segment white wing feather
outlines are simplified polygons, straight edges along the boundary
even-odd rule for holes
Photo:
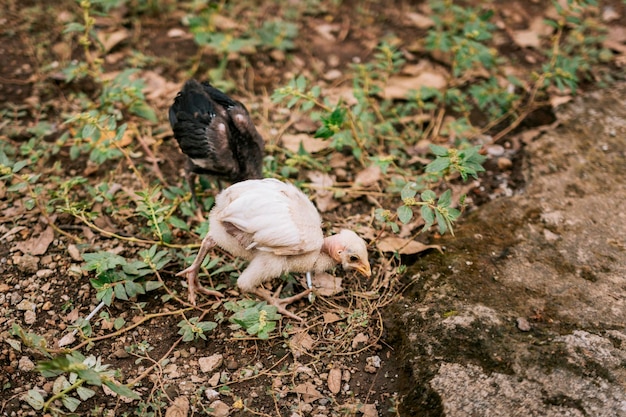
[[[297,255],[313,251],[317,251],[321,248],[323,237],[321,226],[321,219],[315,207],[302,192],[292,185],[284,183],[274,179],[244,181],[233,185],[219,195],[216,207],[219,211],[219,221],[230,223],[242,232],[248,234],[247,238],[242,240],[253,242],[247,247],[282,255]]]

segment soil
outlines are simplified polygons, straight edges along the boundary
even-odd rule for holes
[[[393,262],[382,251],[372,251],[370,261],[378,273],[374,285],[351,275],[341,275],[348,290],[331,297],[318,297],[313,304],[302,301],[290,307],[305,319],[305,327],[284,319],[268,341],[249,336],[218,315],[225,314],[224,302],[243,299],[226,273],[219,278],[226,286],[224,301],[207,299],[196,309],[186,310],[177,297],[163,301],[164,291],[142,295],[128,302],[117,300],[92,319],[93,339],[79,350],[85,355],[94,355],[118,372],[117,381],[133,384],[142,401],[127,401],[102,389],[78,406],[77,415],[203,415],[320,416],[465,415],[444,412],[443,396],[427,386],[437,371],[429,361],[420,372],[410,355],[409,329],[417,325],[403,317],[407,304],[416,309],[426,300],[432,281],[411,279],[417,274],[441,274],[423,263],[422,254],[403,257],[401,262],[410,267],[404,277],[391,272]],[[3,185],[0,194],[0,339],[17,339],[10,331],[14,323],[44,338],[49,348],[59,353],[58,341],[70,332],[69,327],[77,318],[85,316],[98,305],[88,272],[81,271],[81,253],[105,249],[130,258],[147,246],[138,243],[117,241],[82,224],[67,214],[25,210],[24,200],[12,200]],[[412,42],[426,32],[404,17],[419,8],[423,2],[395,2],[392,7],[382,7],[376,2],[344,2],[334,9],[334,2],[323,2],[319,9],[302,13],[296,47],[287,54],[252,53],[244,59],[233,59],[228,68],[231,79],[236,81],[238,98],[247,104],[265,137],[276,131],[280,112],[268,97],[274,89],[285,84],[296,74],[326,74],[331,70],[345,71],[351,63],[369,61],[379,40],[393,32],[410,63],[422,58],[437,61],[413,49]],[[48,66],[63,67],[70,59],[82,57],[81,48],[60,30],[70,13],[80,13],[74,2],[9,1],[0,6],[2,68],[0,73],[1,137],[17,147],[27,147],[32,138],[53,143],[63,132],[61,115],[75,110],[66,97],[79,91],[92,96],[96,87],[87,82],[67,83]],[[181,21],[188,12],[164,1],[165,12],[138,11],[125,7],[98,21],[98,31],[111,32],[123,27],[131,31],[128,40],[110,50],[107,71],[123,70],[124,57],[135,54],[147,57],[140,70],[158,75],[164,93],[149,100],[160,120],[150,130],[162,174],[171,185],[184,186],[179,168],[184,160],[171,136],[166,114],[175,93],[191,72],[189,62],[195,62],[194,75],[205,74],[219,63],[216,55],[199,49]],[[472,187],[470,212],[495,199],[524,193],[527,182],[526,142],[517,140],[522,133],[543,130],[557,119],[552,106],[539,108],[503,142],[512,166],[500,166],[495,158],[486,163],[487,170]],[[34,365],[45,358],[35,350],[0,344],[0,415],[15,416],[38,415],[24,400],[24,394],[35,387],[52,394],[54,378],[43,378]],[[477,258],[468,274],[496,274],[498,260],[506,258],[519,237],[514,233],[480,232],[492,222],[474,216],[466,221],[455,244],[458,252],[426,258],[448,269],[455,255],[476,246],[476,235],[481,233],[492,258]],[[125,163],[93,166],[84,155],[74,161],[65,149],[39,169],[46,173],[56,163],[63,167],[66,177],[50,179],[57,182],[78,174],[86,176],[93,185],[111,178],[133,190],[141,187]],[[472,357],[469,362],[494,373],[513,374],[506,347],[484,347],[490,342],[482,339],[468,343],[462,354],[439,351],[439,355]],[[547,11],[538,1],[520,13],[514,4],[502,8],[500,34],[505,37],[508,29],[524,28]],[[206,339],[183,343],[178,332],[181,315],[220,322]],[[460,279],[453,284],[461,299],[465,293],[480,298],[488,292],[491,300],[515,298],[516,288],[495,290],[480,280]],[[335,223],[357,221],[376,206],[364,197],[324,214],[324,221]],[[539,340],[544,327],[558,316],[558,305],[536,305],[534,331]],[[161,277],[173,293],[185,299],[186,289],[175,274],[183,263],[171,262]],[[284,13],[279,6],[241,6],[238,14],[242,22],[250,15],[266,17]],[[503,42],[498,48],[505,56],[520,56],[523,63],[532,53],[511,42]],[[531,206],[513,220],[513,230],[539,218],[542,213]],[[100,227],[121,233],[136,230],[121,219],[105,219]],[[615,10],[620,19],[609,22],[611,27],[625,26],[624,3],[616,0],[602,4]],[[549,161],[531,160],[534,171],[544,172],[560,165],[557,157]],[[51,220],[66,232],[85,238],[81,245],[50,227]],[[597,189],[581,190],[573,180],[566,192],[593,194]],[[591,282],[598,278],[594,266],[579,272]],[[421,240],[448,245],[448,239],[431,234]],[[318,29],[332,23],[332,43]],[[49,122],[48,130],[39,136],[33,129],[43,121]],[[116,333],[114,319],[125,319],[126,327]],[[152,164],[149,154],[137,160],[143,167]],[[605,174],[616,178],[624,167],[613,165],[616,169]],[[40,241],[48,242],[43,251],[32,251]],[[413,344],[425,349],[421,354],[431,357],[434,353],[421,344]],[[288,284],[285,293],[297,291],[298,284]],[[183,30],[184,36],[171,37],[172,29]],[[219,361],[216,367],[204,367],[212,358]],[[148,182],[159,181],[156,172],[150,173]],[[563,273],[577,267],[562,263]],[[450,346],[459,346],[458,340],[449,339]],[[374,248],[375,232],[368,236]],[[559,254],[547,251],[545,258]],[[79,336],[72,347],[82,343]],[[584,176],[584,170],[571,174]],[[491,356],[480,354],[486,348]]]

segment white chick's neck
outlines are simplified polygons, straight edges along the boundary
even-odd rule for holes
[[[338,251],[341,251],[341,242],[337,234],[325,238],[318,258],[315,263],[314,270],[317,272],[321,272],[328,271],[341,262]]]

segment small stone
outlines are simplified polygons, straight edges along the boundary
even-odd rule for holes
[[[497,161],[498,168],[501,170],[507,170],[511,169],[513,165],[512,161],[508,158],[504,157],[500,157]]]
[[[19,303],[23,300],[23,298],[20,292],[14,292],[10,294],[10,301],[11,305],[15,305]]]
[[[36,319],[36,314],[34,311],[30,310],[24,312],[24,320],[25,324],[31,325],[35,323]]]
[[[17,305],[17,309],[23,311],[35,311],[36,307],[36,306],[33,302],[24,299]]]
[[[36,276],[39,278],[47,278],[51,276],[55,273],[55,271],[51,269],[41,269],[36,272]]]
[[[229,370],[235,370],[239,368],[239,364],[238,363],[235,359],[231,357],[232,358],[228,358],[226,362],[226,368]]]
[[[112,358],[120,359],[124,359],[130,357],[130,355],[126,350],[122,348],[118,348],[118,349],[114,351],[111,355]]]
[[[557,234],[547,229],[545,229],[543,230],[544,234],[544,239],[545,237],[546,241],[552,243],[557,241],[560,239],[560,235]]]
[[[213,401],[218,399],[220,395],[219,392],[213,389],[207,389],[206,391],[205,389],[205,394],[206,398],[210,401]]]
[[[504,154],[505,150],[503,146],[498,144],[495,144],[487,146],[486,150],[489,155],[494,156],[501,156]]]
[[[35,369],[35,364],[26,356],[22,356],[19,361],[18,364],[18,369],[24,372],[29,372]]]
[[[213,410],[209,412],[209,415],[215,417],[228,417],[230,413],[230,408],[227,404],[220,400],[217,400],[213,402],[208,406]]]
[[[77,262],[82,262],[83,260],[79,250],[76,245],[72,244],[69,244],[67,248],[68,254],[70,255],[71,259]]]
[[[212,387],[214,387],[218,385],[220,381],[221,374],[220,372],[217,372],[208,380],[208,384]]]
[[[215,354],[211,356],[199,358],[198,363],[199,361],[200,370],[204,373],[209,373],[214,371],[218,368],[223,364],[223,354]]]
[[[516,320],[517,327],[520,331],[527,332],[531,330],[531,326],[527,319],[523,317],[518,317]]]
[[[31,255],[26,254],[21,256],[17,255],[12,258],[14,263],[20,271],[28,273],[36,273],[38,269],[39,258]]]
[[[327,382],[329,390],[334,394],[338,394],[341,389],[341,381],[342,373],[340,368],[334,368],[329,371],[328,376]]]
[[[43,304],[42,309],[44,311],[49,311],[51,309],[52,305],[53,304],[49,301],[47,301]]]
[[[183,29],[177,28],[172,28],[167,32],[167,36],[170,38],[178,38],[183,37],[186,33]]]

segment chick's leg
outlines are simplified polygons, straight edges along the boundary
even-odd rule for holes
[[[286,306],[298,300],[307,296],[313,289],[308,289],[300,293],[290,297],[284,298],[279,297],[280,292],[282,289],[282,284],[278,289],[273,295],[267,290],[265,288],[259,287],[253,290],[252,292],[266,301],[271,305],[276,307],[278,312],[284,315],[299,321],[304,321],[303,319],[287,310]]]
[[[203,240],[201,246],[197,255],[191,266],[178,273],[177,276],[186,276],[188,283],[188,299],[191,304],[196,305],[196,292],[219,297],[223,296],[220,292],[204,288],[199,282],[198,277],[199,270],[209,250],[216,245],[215,241],[208,234]]]
[[[283,271],[280,261],[279,263],[275,256],[259,251],[251,261],[248,266],[241,274],[237,280],[237,284],[241,291],[255,294],[267,302],[267,303],[276,307],[278,312],[284,315],[299,321],[304,320],[287,310],[286,306],[304,297],[310,293],[310,289],[291,297],[281,299],[279,296],[282,286],[273,294],[262,287],[263,283],[273,278],[280,276]]]

